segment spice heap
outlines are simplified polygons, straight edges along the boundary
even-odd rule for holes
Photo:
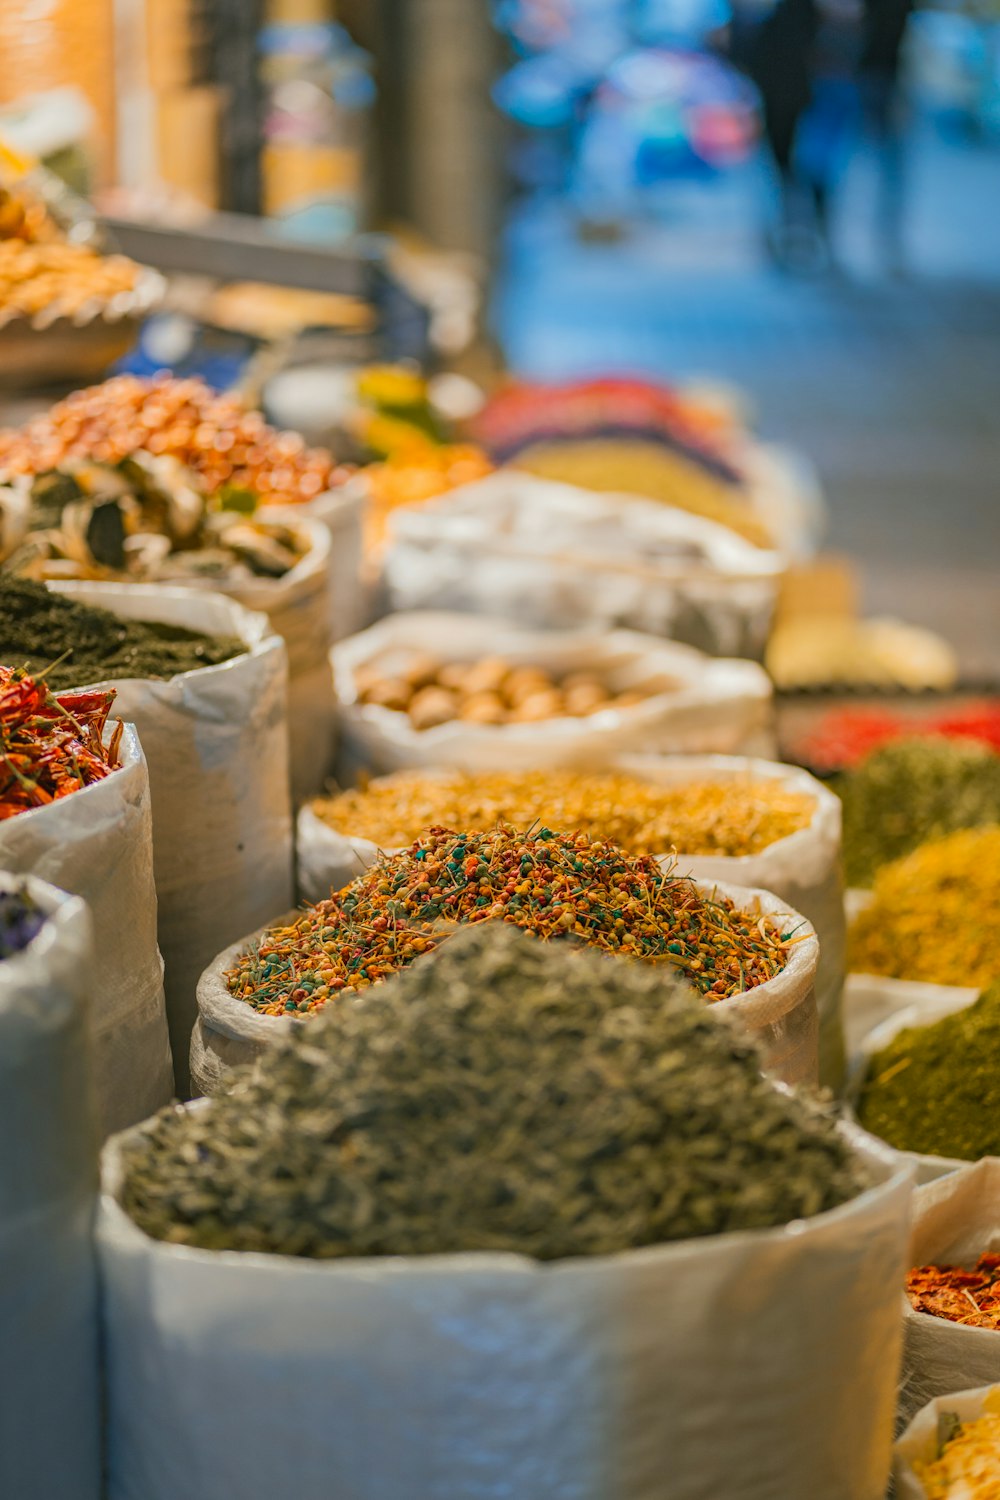
[[[123,725],[119,722],[107,746],[103,743],[104,732],[115,695],[114,691],[71,693],[55,696],[45,683],[12,668],[0,665],[0,821],[48,804],[103,779],[119,765],[118,752]]]
[[[615,1252],[670,1240],[775,1226],[837,1206],[867,1187],[866,1177],[823,1107],[778,1090],[761,1076],[757,1050],[737,1029],[710,1019],[680,983],[636,964],[608,964],[592,953],[553,949],[495,922],[463,934],[357,1004],[344,1003],[274,1047],[233,1089],[195,1111],[164,1110],[125,1153],[123,1205],[145,1232],[173,1243],[320,1257],[506,1250],[544,1259]]]
[[[848,884],[869,887],[880,867],[914,850],[923,843],[958,830],[1000,822],[1000,755],[981,743],[926,737],[902,739],[874,751],[842,784],[844,857]]]
[[[482,450],[471,444],[425,444],[413,449],[406,449],[390,454],[385,460],[365,467],[363,475],[370,503],[366,520],[366,547],[373,550],[384,542],[390,514],[399,507],[420,504],[461,486],[486,477],[494,468]]]
[[[96,310],[133,291],[141,270],[134,262],[121,255],[102,256],[86,246],[69,243],[28,243],[16,237],[0,240],[0,325],[14,317],[36,318],[44,314],[47,322],[58,317],[74,317],[92,308]]]
[[[985,1399],[982,1415],[970,1421],[961,1421],[955,1412],[942,1412],[938,1420],[938,1456],[932,1461],[914,1461],[912,1467],[925,1492],[926,1500],[995,1500],[1000,1493],[1000,1405],[994,1391]]]
[[[529,723],[563,716],[580,717],[611,709],[627,708],[677,686],[674,682],[661,676],[618,693],[594,671],[552,673],[537,665],[516,666],[497,655],[474,661],[444,662],[426,652],[399,648],[355,669],[355,686],[361,703],[406,713],[414,729],[425,730],[453,720],[489,725]]]
[[[25,949],[41,931],[46,919],[26,887],[16,889],[0,891],[0,960],[8,959]],[[4,814],[0,808],[0,819]]]
[[[770,980],[786,965],[789,946],[799,940],[756,912],[739,912],[727,898],[708,899],[689,880],[667,875],[653,859],[627,856],[611,845],[543,828],[523,833],[501,824],[488,833],[461,833],[433,827],[402,853],[381,856],[368,871],[338,893],[312,907],[290,925],[271,928],[226,976],[230,992],[263,1014],[309,1013],[327,1003],[339,990],[368,988],[437,946],[458,924],[500,920],[528,929],[541,938],[571,938],[609,953],[675,965],[709,1002],[726,998]]]
[[[857,1110],[862,1126],[897,1149],[972,1161],[1000,1154],[1000,983],[987,989],[973,1005],[930,1024],[907,1028],[871,1059]]]
[[[978,700],[944,713],[929,715],[898,714],[885,709],[864,707],[830,710],[820,718],[808,732],[801,735],[790,745],[788,759],[814,768],[824,774],[853,768],[873,750],[895,739],[936,735],[948,738],[976,740],[1000,751],[1000,700]]]
[[[0,576],[0,659],[43,674],[51,687],[70,687],[83,683],[128,677],[168,679],[183,672],[221,663],[246,652],[246,646],[239,638],[207,636],[175,626],[120,618],[109,611],[80,603],[28,580]]]
[[[952,1265],[926,1265],[909,1270],[906,1279],[906,1292],[915,1311],[969,1326],[1000,1330],[1000,1253],[982,1254],[971,1271]]]
[[[984,987],[1000,976],[1000,827],[959,832],[927,844],[905,858],[883,868],[875,878],[872,903],[853,921],[849,934],[849,963],[851,970],[953,986]]]
[[[215,394],[199,380],[162,377],[150,381],[124,374],[96,386],[75,391],[22,429],[0,431],[0,469],[13,473],[43,473],[58,467],[69,457],[116,463],[139,450],[175,458],[198,474],[209,494],[221,494],[222,508],[230,508],[234,496],[245,510],[248,496],[268,504],[292,504],[312,500],[334,483],[333,460],[325,450],[308,450],[299,434],[275,432],[259,412],[246,410],[236,397]]]
[[[209,513],[207,498],[192,474],[174,459],[138,453],[114,465],[67,459],[59,468],[38,476],[19,476],[0,488],[0,570],[39,580],[65,578],[187,582],[218,578],[229,588],[260,577],[283,578],[305,555],[306,542],[299,529],[233,512]]]
[[[542,819],[550,826],[582,832],[589,838],[609,841],[637,855],[662,854],[675,849],[689,855],[740,856],[754,854],[808,825],[815,811],[815,800],[806,794],[786,790],[779,781],[747,778],[728,782],[695,781],[676,786],[660,786],[626,774],[584,774],[568,771],[467,775],[457,772],[431,776],[404,772],[312,804],[313,811],[333,829],[370,840],[384,850],[408,845],[428,826],[488,828],[500,821],[523,827]]]

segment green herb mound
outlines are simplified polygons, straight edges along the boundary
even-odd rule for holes
[[[988,987],[973,1005],[931,1024],[904,1029],[871,1060],[857,1109],[863,1127],[900,1150],[972,1161],[1000,1154],[1000,985]]]
[[[897,740],[873,752],[837,787],[843,803],[843,842],[846,879],[849,885],[869,887],[881,866],[906,855],[924,843],[956,831],[1000,822],[1000,757],[991,748],[974,741],[927,736]]]
[[[0,577],[0,661],[44,677],[51,689],[61,691],[91,683],[126,678],[168,679],[183,672],[222,663],[246,652],[247,647],[239,638],[207,636],[181,627],[122,618],[111,612],[50,591],[44,584],[12,577]]]
[[[866,1174],[823,1106],[779,1090],[760,1074],[757,1049],[733,1026],[708,1014],[682,982],[648,965],[544,944],[502,922],[462,932],[398,976],[322,1014],[269,1052],[232,1090],[194,1111],[165,1110],[125,1153],[122,1205],[153,1237],[203,1248],[275,1252],[320,1258],[482,1251],[518,1252],[541,1259],[607,1254],[661,1242],[777,1226],[833,1208],[869,1186]]]

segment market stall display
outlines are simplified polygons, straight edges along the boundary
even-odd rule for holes
[[[788,746],[789,758],[807,766],[824,775],[852,769],[875,749],[898,738],[938,735],[956,739],[978,741],[1000,751],[1000,701],[973,697],[932,714],[915,710],[909,703],[905,712],[887,705],[831,708],[816,718],[806,731],[795,736]]]
[[[237,1492],[252,1500],[286,1486],[302,1500],[320,1500],[332,1474],[386,1500],[410,1495],[415,1471],[425,1485],[471,1494],[487,1483],[591,1493],[604,1481],[624,1500],[656,1493],[668,1463],[677,1500],[710,1492],[750,1498],[773,1451],[792,1490],[828,1500],[877,1495],[888,1467],[908,1188],[905,1173],[812,1105],[765,1083],[754,1050],[730,1025],[718,1026],[672,976],[549,944],[494,923],[460,935],[355,1005],[336,1005],[279,1044],[233,1095],[162,1115],[108,1152],[99,1239],[108,1305],[112,1500],[133,1490],[157,1500],[195,1471],[206,1500]],[[277,1438],[287,1415],[263,1390],[292,1389],[313,1441],[291,1450]],[[780,1357],[732,1359],[733,1316],[754,1348],[774,1350],[773,1298],[785,1309]],[[210,1410],[184,1396],[208,1381],[217,1393]],[[788,1422],[810,1440],[785,1447]]]
[[[764,663],[779,689],[785,691],[822,688],[888,688],[914,691],[949,690],[958,679],[958,660],[950,644],[935,632],[890,618],[860,619],[819,614],[810,619],[791,619],[777,624],[768,642]]]
[[[207,1093],[222,1087],[233,1065],[251,1059],[276,1041],[281,1030],[382,980],[446,940],[456,925],[502,919],[542,937],[594,946],[607,953],[680,969],[710,1004],[731,1012],[759,1038],[770,1071],[787,1082],[814,1081],[818,1071],[815,981],[818,947],[812,925],[769,893],[691,880],[647,857],[630,856],[612,845],[542,827],[521,832],[501,823],[486,832],[431,829],[399,854],[382,855],[349,885],[300,914],[293,914],[224,951],[202,977],[198,992],[200,1018],[192,1039],[192,1076]]]
[[[19,878],[0,872],[0,1131],[6,1144],[0,1161],[0,1493],[23,1500],[98,1500],[101,1495],[98,1292],[92,1225],[97,1193],[97,1140],[92,1104],[86,1008],[99,992],[89,917],[83,903],[34,878]]]
[[[0,870],[38,877],[87,901],[101,961],[101,986],[94,994],[86,1014],[99,1128],[103,1136],[144,1119],[172,1096],[173,1080],[164,1001],[163,966],[157,944],[150,793],[145,760],[133,727],[108,723],[115,701],[115,690],[53,693],[42,682],[0,665]]]
[[[436,608],[507,617],[540,628],[634,628],[689,644],[714,655],[760,657],[763,653],[785,562],[779,553],[753,545],[716,522],[647,500],[601,495],[510,470],[496,474],[419,506],[398,508],[392,515],[381,577],[387,604],[395,611]]]
[[[992,1500],[1000,1491],[1000,1387],[995,1385],[954,1392],[935,1399],[918,1413],[896,1444],[894,1459],[895,1494],[898,1500]]]
[[[449,765],[472,771],[601,766],[609,755],[626,751],[671,752],[767,753],[773,746],[771,686],[760,668],[746,661],[710,659],[693,649],[631,631],[548,631],[528,629],[503,620],[432,611],[393,615],[333,648],[332,659],[339,720],[341,770],[350,778],[359,770],[375,773],[423,765]],[[416,684],[429,665],[457,685],[428,693],[414,714],[403,711],[416,700]],[[553,690],[555,682],[569,686],[576,709],[591,707],[587,714],[566,713],[566,696]],[[595,702],[595,689],[608,700],[602,709]]]

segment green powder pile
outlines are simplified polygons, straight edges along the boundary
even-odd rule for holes
[[[321,1014],[278,1043],[232,1090],[193,1111],[165,1110],[124,1154],[123,1207],[148,1234],[173,1243],[324,1258],[479,1251],[515,1251],[541,1259],[591,1255],[736,1230],[770,1228],[835,1207],[869,1186],[868,1177],[824,1106],[779,1090],[762,1076],[757,1048],[733,1024],[712,1018],[682,981],[642,963],[550,945],[499,921],[462,931],[394,978]]]
[[[843,847],[847,884],[869,888],[878,870],[884,865],[915,850],[921,844],[956,831],[1000,822],[1000,755],[979,742],[939,737],[913,737],[893,742],[871,753],[838,787],[843,804]]]
[[[993,984],[971,1006],[932,1024],[904,1029],[871,1060],[857,1110],[863,1127],[900,1150],[972,1161],[1000,1154],[1000,984]]]
[[[112,678],[170,678],[184,672],[225,662],[247,651],[246,645],[236,637],[208,636],[176,626],[120,618],[106,609],[94,607],[50,591],[41,583],[4,576],[0,580],[0,662],[44,676],[50,687],[58,691]]]

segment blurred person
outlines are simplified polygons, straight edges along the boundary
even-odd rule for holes
[[[863,44],[859,62],[859,79],[864,117],[878,157],[879,187],[877,231],[889,269],[897,275],[905,269],[904,220],[906,101],[901,77],[904,36],[913,7],[912,0],[866,0]]]

